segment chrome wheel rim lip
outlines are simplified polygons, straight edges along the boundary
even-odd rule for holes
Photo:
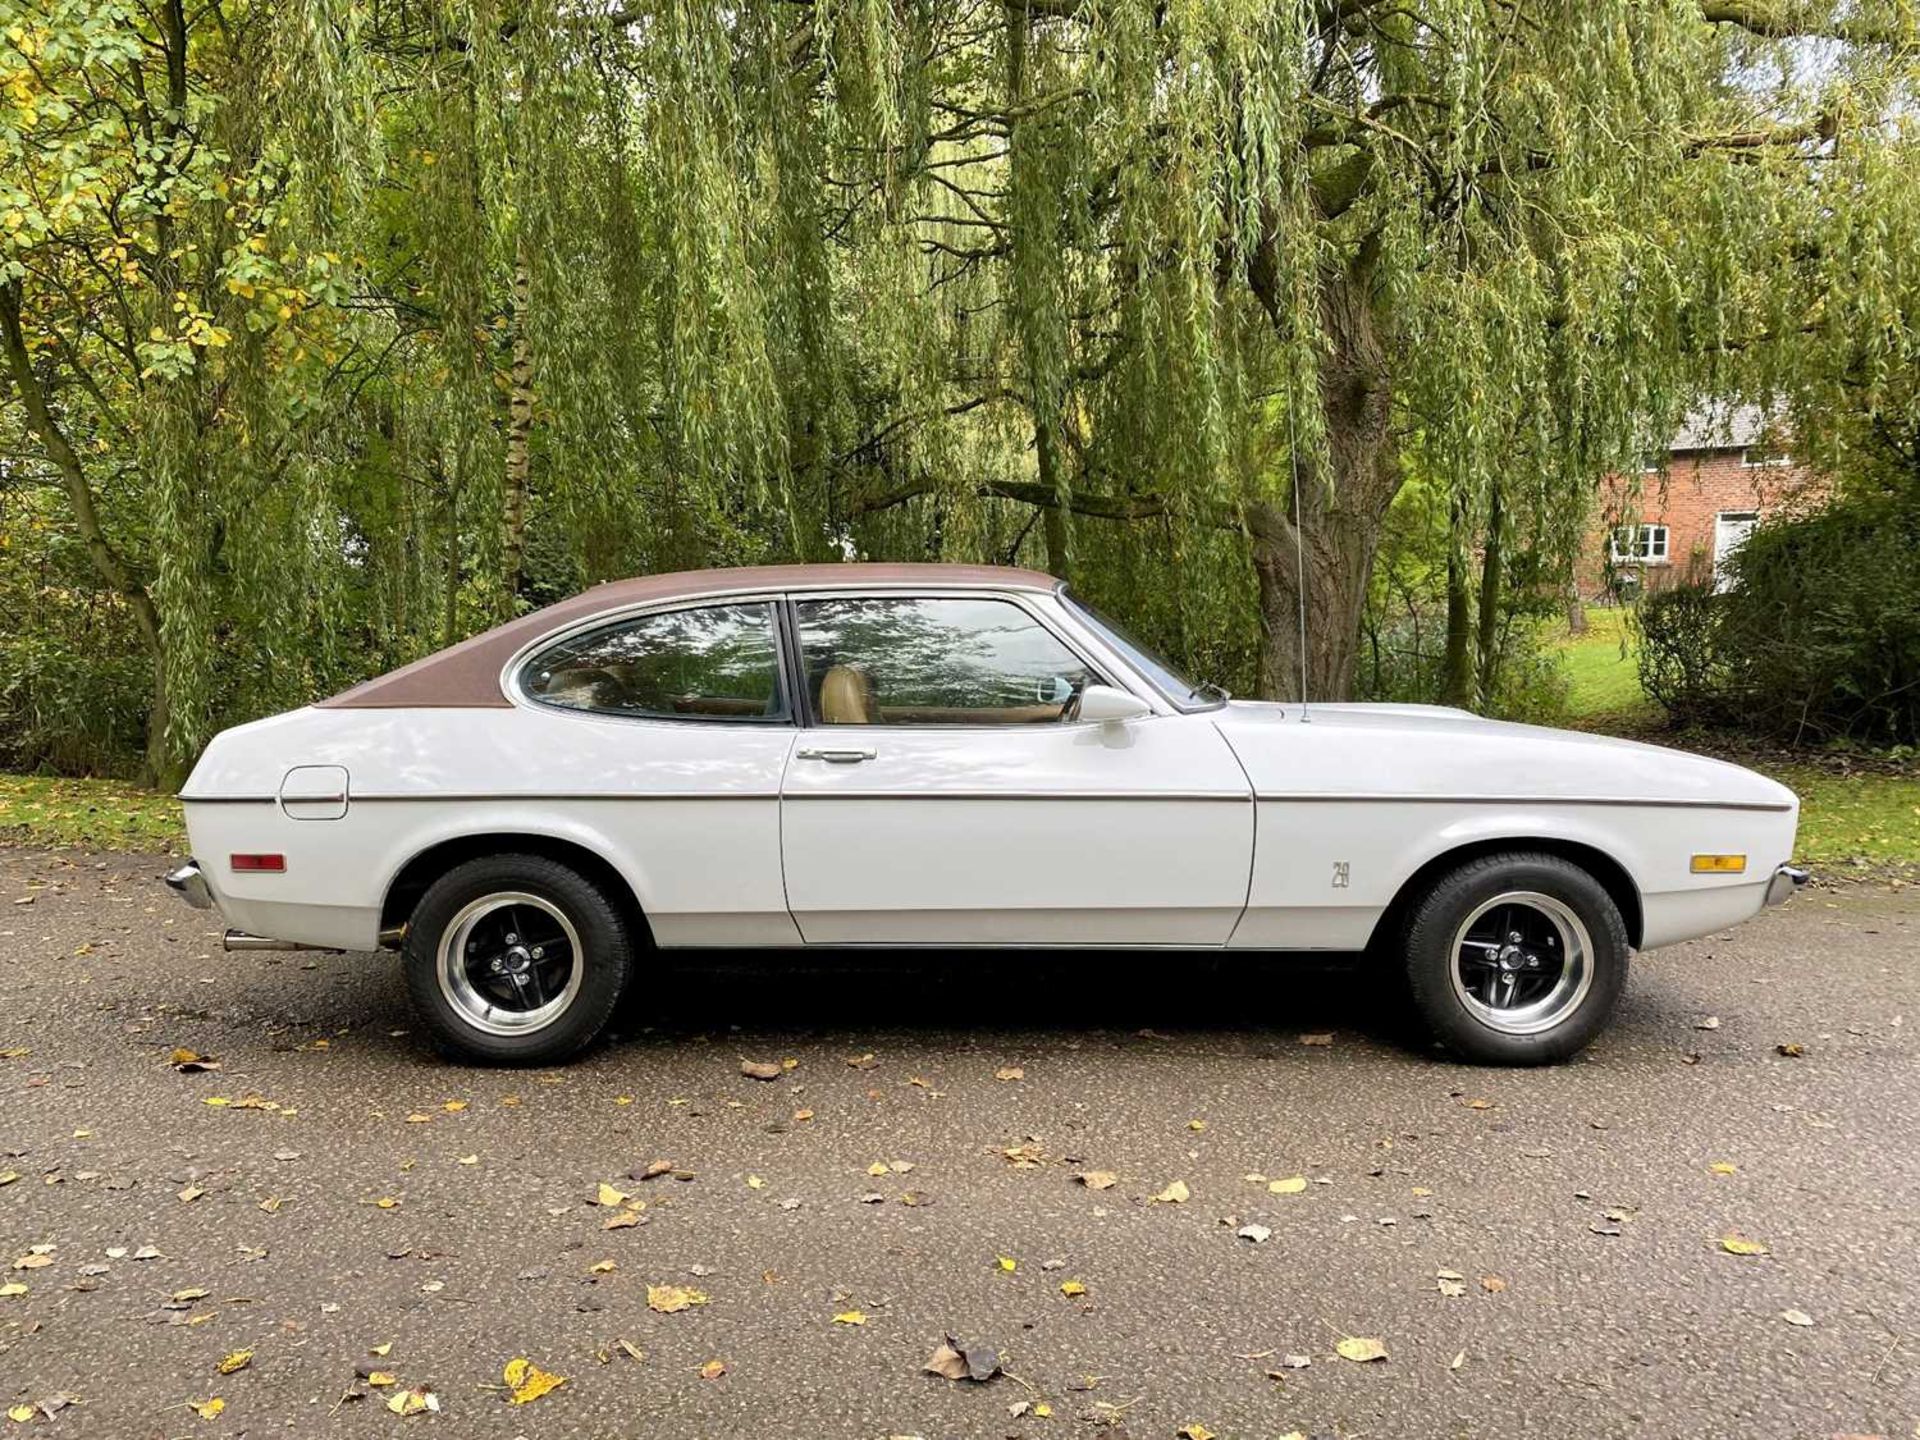
[[[1580,1007],[1591,988],[1594,972],[1593,947],[1588,929],[1572,908],[1558,898],[1536,891],[1505,891],[1478,905],[1455,931],[1450,945],[1449,972],[1456,998],[1476,1021],[1499,1033],[1520,1036],[1539,1034],[1555,1027]],[[1561,954],[1559,974],[1549,991],[1524,1005],[1508,1007],[1492,1006],[1471,991],[1466,976],[1468,959],[1484,952],[1481,942],[1468,940],[1472,930],[1491,912],[1502,907],[1520,907],[1531,911],[1553,929]]]
[[[439,943],[436,968],[441,993],[463,1023],[483,1033],[499,1036],[527,1035],[552,1025],[569,1009],[582,984],[584,969],[579,933],[566,914],[551,901],[524,891],[491,892],[465,905],[444,928]],[[498,1003],[479,989],[469,972],[465,946],[482,921],[511,906],[535,910],[558,926],[570,952],[567,978],[558,995],[535,1007],[521,1011]]]

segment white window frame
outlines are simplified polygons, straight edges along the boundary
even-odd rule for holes
[[[1741,457],[1742,469],[1791,467],[1797,462],[1789,451],[1771,451],[1761,446],[1748,446],[1742,448]],[[1764,458],[1754,459],[1756,454]]]
[[[1664,522],[1630,522],[1615,528],[1610,538],[1610,554],[1614,564],[1663,565],[1670,563],[1670,527]],[[1622,547],[1623,536],[1629,539],[1630,548]]]

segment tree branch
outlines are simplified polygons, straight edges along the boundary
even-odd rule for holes
[[[11,377],[25,407],[28,423],[64,483],[79,533],[95,569],[107,585],[130,600],[139,628],[156,655],[161,649],[159,617],[151,596],[104,534],[91,486],[79,457],[50,408],[39,376],[35,373],[21,323],[21,285],[16,281],[0,285],[0,348],[4,348]]]
[[[1776,39],[1807,38],[1828,38],[1851,44],[1903,48],[1912,46],[1920,36],[1914,25],[1854,16],[1842,17],[1831,13],[1817,14],[1803,7],[1771,3],[1767,0],[1709,0],[1700,7],[1703,20],[1711,24],[1731,24],[1761,38]]]

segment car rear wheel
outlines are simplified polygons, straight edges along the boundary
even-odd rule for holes
[[[426,889],[408,926],[404,962],[409,992],[439,1049],[453,1057],[487,1063],[551,1063],[574,1055],[596,1039],[615,1009],[632,968],[632,936],[620,909],[600,886],[568,866],[539,855],[505,854],[472,859],[450,870]]]
[[[1564,1060],[1585,1047],[1604,1028],[1626,983],[1630,947],[1619,907],[1592,874],[1558,855],[1510,852],[1477,858],[1442,876],[1411,909],[1404,932],[1406,974],[1414,1007],[1434,1039],[1466,1058],[1487,1063],[1534,1064]]]

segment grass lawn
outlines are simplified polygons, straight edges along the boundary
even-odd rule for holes
[[[1626,623],[1627,611],[1622,607],[1595,607],[1587,609],[1588,629],[1584,635],[1566,637],[1559,650],[1568,685],[1568,720],[1584,729],[1611,729],[1619,721],[1631,722],[1622,728],[1639,729],[1654,718],[1654,708],[1640,688],[1631,635]]]
[[[1753,766],[1797,791],[1802,803],[1796,858],[1826,876],[1842,876],[1861,867],[1910,874],[1920,868],[1920,775],[1879,773],[1840,773],[1812,764],[1758,762]]]
[[[0,841],[45,847],[161,853],[184,852],[186,841],[180,804],[171,796],[145,790],[126,782],[0,774]]]

